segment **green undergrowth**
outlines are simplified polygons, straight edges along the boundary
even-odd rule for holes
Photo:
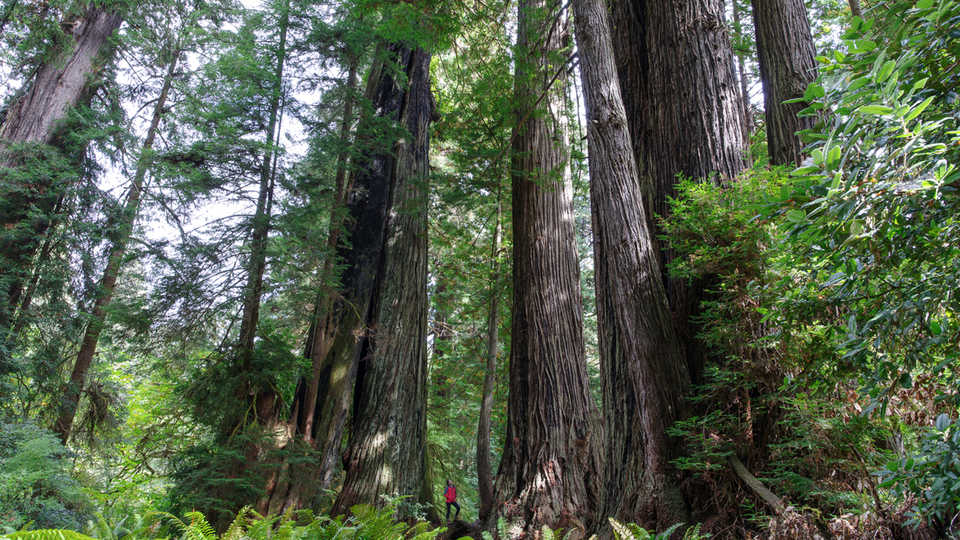
[[[292,511],[279,516],[263,516],[246,507],[237,514],[225,531],[219,533],[201,512],[188,512],[182,519],[170,513],[153,511],[142,515],[129,515],[112,524],[101,516],[88,522],[82,533],[71,529],[24,529],[0,536],[4,540],[149,540],[169,539],[192,540],[292,540],[302,539],[319,540],[349,539],[358,540],[429,540],[440,537],[447,531],[446,527],[435,527],[424,521],[413,523],[395,520],[399,501],[392,501],[381,508],[365,505],[353,506],[350,517],[318,515],[308,510]],[[610,518],[613,536],[617,540],[665,540],[671,538],[692,540],[709,539],[709,535],[701,534],[699,525],[687,527],[679,523],[659,533],[649,531],[634,524],[625,524]],[[581,537],[582,531],[563,531],[542,527],[540,536],[545,540],[562,540]],[[511,538],[507,524],[501,518],[497,527],[497,539]],[[495,535],[483,530],[482,537],[486,540],[493,540]],[[457,540],[466,540],[471,537],[462,537]]]
[[[853,19],[838,49],[818,58],[820,76],[802,99],[817,126],[802,133],[811,157],[795,169],[756,166],[723,186],[683,181],[663,231],[678,256],[670,267],[673,276],[701,284],[707,293],[697,323],[713,357],[690,397],[692,414],[673,426],[672,434],[684,443],[684,455],[674,463],[704,484],[711,498],[702,502],[746,534],[768,528],[773,511],[730,473],[729,459],[735,456],[769,488],[823,531],[840,531],[855,521],[858,536],[921,526],[938,537],[956,537],[960,514],[960,407],[958,350],[960,301],[955,284],[960,280],[960,101],[956,89],[960,79],[960,1],[893,2],[877,20]]]

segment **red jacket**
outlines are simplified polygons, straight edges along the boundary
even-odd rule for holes
[[[444,494],[447,503],[452,503],[456,501],[456,488],[452,485],[446,487]]]

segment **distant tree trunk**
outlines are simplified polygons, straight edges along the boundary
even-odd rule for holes
[[[639,176],[632,149],[626,115],[619,87],[603,83],[617,78],[606,4],[601,0],[574,0],[575,25],[587,114],[591,196],[595,253],[598,325],[607,432],[606,475],[608,479],[604,514],[654,524],[661,529],[687,518],[685,504],[670,476],[672,452],[666,430],[679,415],[682,394],[688,382],[681,349],[676,338],[659,266],[659,259],[648,225]]]
[[[848,0],[848,2],[852,15],[862,17],[862,11],[859,0]]]
[[[582,328],[582,304],[573,217],[572,185],[569,173],[566,98],[566,65],[558,55],[570,42],[568,19],[561,2],[550,0],[521,0],[518,5],[518,38],[515,83],[516,123],[513,136],[511,166],[513,197],[513,279],[514,289],[507,432],[504,451],[496,481],[497,515],[506,519],[512,529],[536,536],[543,525],[583,531],[590,527],[599,509],[602,431],[598,412],[588,389]],[[539,111],[529,114],[537,106],[538,96],[543,96]]]
[[[658,239],[662,232],[654,216],[669,216],[668,198],[676,194],[677,174],[705,181],[712,176],[715,183],[734,176],[745,167],[742,113],[732,62],[731,47],[724,18],[724,0],[689,0],[674,2],[647,0],[611,1],[613,38],[619,79],[638,168],[653,182],[643,185],[650,229]],[[694,381],[699,377],[705,358],[705,352],[695,337],[698,329],[689,321],[699,310],[702,285],[667,278],[666,264],[675,257],[664,240],[658,240],[663,276],[679,339],[686,349],[687,367]]]
[[[3,297],[0,301],[0,341],[5,341],[4,333],[8,331],[13,310],[19,303],[24,282],[28,275],[30,263],[50,223],[50,214],[59,197],[53,178],[20,179],[13,175],[21,161],[16,144],[43,145],[54,143],[59,121],[65,118],[68,110],[79,102],[89,84],[91,75],[99,71],[105,61],[102,56],[109,38],[121,24],[121,14],[92,5],[73,26],[72,43],[55,44],[61,50],[48,62],[40,66],[27,91],[10,105],[0,130],[0,244],[0,287]]]
[[[491,259],[490,292],[486,338],[486,362],[477,435],[477,468],[479,500],[478,515],[481,523],[486,523],[495,506],[491,461],[490,454],[491,450],[490,435],[497,361],[499,320],[498,320],[500,289],[499,277],[500,273],[499,256],[502,226],[502,212],[501,193],[498,186],[496,223],[491,246]]]
[[[746,73],[744,55],[744,51],[735,51],[737,59],[738,77],[740,88],[741,100],[743,111],[743,125],[744,145],[745,149],[749,150],[749,139],[753,129],[753,117],[751,111],[751,107],[748,84],[746,78]],[[737,32],[742,34],[743,30],[741,22],[741,11],[738,0],[732,0],[732,7],[734,22],[734,27]]]
[[[289,421],[287,446],[301,444],[319,452],[319,469],[307,466],[311,471],[300,471],[305,467],[285,462],[268,482],[265,496],[258,506],[262,512],[278,514],[305,504],[309,490],[320,491],[330,488],[339,460],[341,442],[352,399],[356,368],[354,356],[341,346],[337,354],[330,354],[334,340],[344,321],[345,314],[352,304],[365,304],[373,290],[348,287],[353,294],[340,301],[341,291],[329,288],[336,279],[337,262],[350,260],[353,247],[341,246],[340,235],[345,225],[343,213],[351,187],[348,183],[348,152],[354,115],[354,95],[357,78],[357,60],[351,59],[346,84],[347,89],[339,131],[341,150],[338,154],[335,178],[335,200],[331,211],[326,257],[320,272],[321,287],[325,289],[318,296],[308,335],[305,356],[311,360],[310,376],[298,381]],[[345,287],[358,270],[350,265],[343,276]],[[349,335],[357,326],[351,325]]]
[[[364,231],[360,238],[369,234],[380,237],[376,259],[364,262],[376,271],[373,300],[364,315],[363,331],[356,348],[358,359],[350,440],[345,457],[346,477],[331,514],[337,515],[360,503],[382,504],[381,495],[409,495],[416,500],[431,493],[422,489],[425,478],[427,372],[426,365],[427,300],[426,289],[427,263],[427,194],[429,127],[433,110],[429,74],[430,54],[421,49],[411,50],[406,46],[395,44],[389,47],[406,77],[395,78],[389,69],[382,70],[379,82],[375,109],[396,117],[408,133],[396,140],[392,153],[368,165],[364,181],[376,187],[376,198],[386,195],[384,219],[376,231]],[[353,245],[370,245],[360,242],[354,236]]]
[[[772,164],[800,163],[802,156],[802,144],[796,132],[813,127],[813,117],[797,117],[797,112],[806,107],[805,103],[783,103],[787,100],[802,97],[807,87],[816,77],[815,50],[803,0],[753,0],[753,16],[761,77],[764,91],[766,127],[770,160]]]
[[[151,121],[146,134],[135,174],[125,201],[110,250],[107,262],[74,366],[69,383],[65,386],[60,405],[58,418],[53,426],[53,430],[64,444],[69,438],[82,390],[86,382],[86,376],[95,354],[99,337],[104,325],[107,310],[113,295],[117,279],[119,278],[128,241],[138,214],[143,185],[150,162],[150,156],[164,111],[180,54],[178,50],[171,59],[155,105]]]

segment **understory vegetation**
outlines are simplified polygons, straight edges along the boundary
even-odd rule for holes
[[[694,25],[685,3],[634,2],[643,16],[592,0],[349,1],[109,0],[0,1],[0,285],[0,538],[31,540],[257,539],[756,538],[960,539],[960,0],[771,2],[801,18],[809,42],[771,46],[764,28],[763,0],[705,1]],[[675,79],[665,82],[662,58],[676,48]],[[459,519],[449,520],[446,483],[455,485]],[[712,45],[722,52],[685,57],[685,48]],[[620,71],[591,89],[598,66]],[[792,70],[808,48],[816,70]]]

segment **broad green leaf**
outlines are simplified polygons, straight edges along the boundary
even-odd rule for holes
[[[876,78],[877,82],[882,82],[886,80],[890,75],[893,71],[896,66],[896,62],[893,60],[887,60],[881,67],[877,74]]]
[[[859,108],[858,111],[865,114],[884,115],[892,113],[895,110],[891,107],[883,105],[864,105]]]

